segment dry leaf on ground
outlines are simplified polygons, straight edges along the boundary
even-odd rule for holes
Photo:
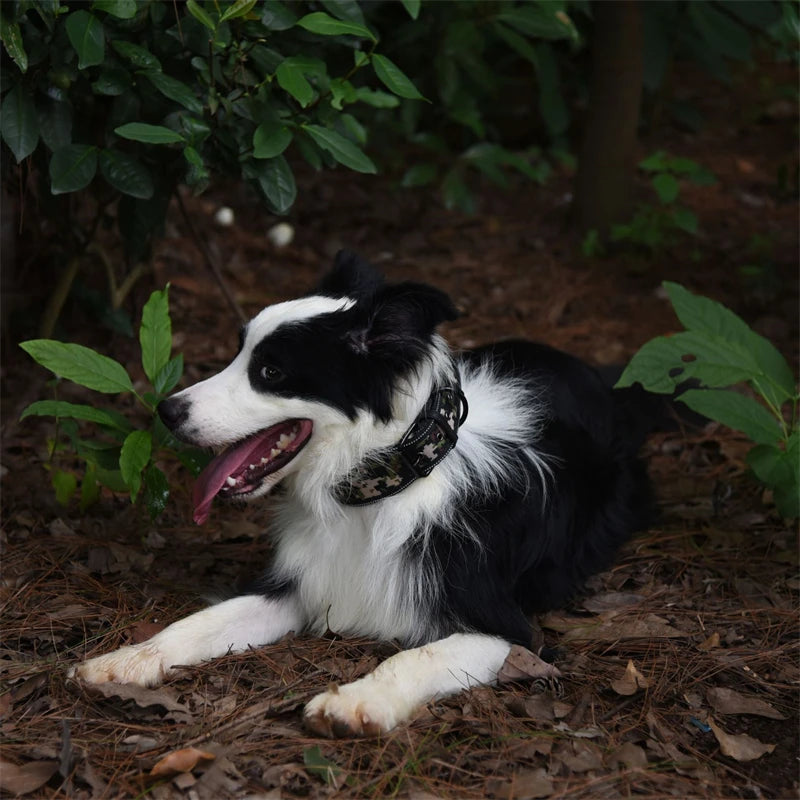
[[[783,720],[787,717],[761,698],[744,695],[732,689],[723,687],[714,687],[707,690],[706,694],[710,704],[718,714],[726,714],[730,715],[741,714],[751,714],[778,720]]]
[[[561,761],[571,772],[580,773],[601,769],[603,764],[603,753],[601,748],[596,744],[585,739],[576,739],[560,748],[553,756]]]
[[[763,743],[746,734],[730,735],[717,726],[713,719],[709,716],[708,723],[719,743],[722,754],[741,762],[751,761],[774,751],[776,745]]]
[[[611,686],[614,691],[621,695],[630,696],[634,694],[638,691],[649,687],[649,681],[645,677],[636,667],[633,661],[629,660],[622,677],[611,682]]]
[[[189,772],[199,764],[215,759],[215,754],[192,747],[188,747],[167,754],[154,765],[150,772],[150,777],[169,777],[181,773]]]
[[[487,793],[498,800],[515,800],[523,798],[540,798],[549,797],[554,791],[552,781],[547,775],[545,769],[540,768],[529,770],[524,770],[514,775],[511,780],[491,779],[487,784]]]
[[[642,617],[632,617],[625,613],[611,612],[593,618],[571,617],[556,613],[550,613],[540,618],[540,624],[544,627],[563,633],[562,642],[579,641],[596,641],[615,642],[622,639],[649,639],[685,637],[687,634],[670,625],[667,620],[654,614],[648,614]]]
[[[708,638],[698,645],[698,650],[706,652],[707,651],[720,647],[721,639],[718,632],[713,632]]]
[[[176,695],[165,688],[157,689],[149,689],[132,684],[107,683],[103,684],[82,684],[85,691],[90,694],[98,694],[108,698],[117,697],[124,700],[131,700],[142,708],[157,706],[163,707],[168,713],[164,718],[177,722],[187,722],[192,719],[192,715],[188,708],[183,705],[176,699]]]
[[[1,759],[0,764],[0,790],[11,795],[23,795],[28,794],[42,787],[55,773],[58,769],[58,762],[49,760],[45,761],[32,761],[22,765],[18,765]]]
[[[512,681],[525,681],[539,679],[555,679],[561,677],[561,672],[553,665],[543,660],[529,650],[518,645],[513,645],[503,665],[498,673],[498,682],[502,683]]]
[[[593,613],[599,613],[618,611],[640,604],[645,598],[644,594],[617,591],[600,593],[586,598],[582,604],[585,609]]]
[[[646,753],[643,748],[631,742],[625,742],[618,747],[605,759],[608,766],[617,766],[622,765],[628,769],[645,768],[648,762]]]

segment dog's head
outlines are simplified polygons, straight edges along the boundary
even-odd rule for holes
[[[391,421],[397,384],[413,375],[431,357],[436,325],[458,316],[451,300],[439,290],[419,283],[387,284],[374,269],[354,255],[342,251],[314,294],[265,308],[241,330],[239,353],[225,370],[163,401],[158,410],[166,426],[179,438],[195,445],[227,448],[205,468],[194,487],[195,522],[204,523],[215,495],[249,500],[267,493],[285,476],[301,468],[306,446],[316,439],[324,439],[324,430],[365,419],[377,424]]]

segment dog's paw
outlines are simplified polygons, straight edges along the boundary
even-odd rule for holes
[[[71,669],[67,677],[81,679],[87,683],[98,684],[112,682],[134,684],[145,687],[158,686],[169,672],[170,664],[165,663],[164,655],[156,644],[150,641],[135,645],[126,646],[105,655],[90,659]]]
[[[304,722],[307,728],[319,735],[331,738],[346,737],[376,736],[390,730],[406,718],[405,709],[398,709],[394,700],[388,695],[380,690],[380,686],[374,682],[364,683],[358,681],[341,687],[333,685],[325,692],[313,698],[306,706],[304,713]]]

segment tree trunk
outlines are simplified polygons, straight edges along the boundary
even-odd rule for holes
[[[613,224],[629,221],[633,210],[633,192],[635,175],[637,134],[643,77],[643,34],[642,11],[639,0],[596,0],[592,5],[594,24],[592,43],[592,71],[588,111],[576,178],[574,208],[578,228],[583,234],[594,229],[605,238]]]

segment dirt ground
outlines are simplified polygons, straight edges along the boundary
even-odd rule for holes
[[[798,556],[796,527],[778,519],[765,494],[746,475],[744,438],[717,426],[682,427],[652,436],[644,451],[658,493],[660,520],[626,547],[614,569],[591,580],[584,596],[539,621],[564,677],[564,697],[537,694],[525,681],[472,690],[426,707],[412,723],[376,739],[329,741],[311,737],[301,726],[301,706],[329,683],[353,680],[396,650],[393,644],[343,638],[289,638],[269,647],[184,669],[161,689],[85,688],[64,678],[69,664],[151,634],[257,572],[271,545],[264,532],[270,504],[215,510],[203,529],[190,524],[190,478],[178,464],[163,464],[177,490],[158,524],[123,498],[106,494],[85,513],[56,504],[45,469],[48,422],[18,423],[24,405],[47,395],[47,375],[7,345],[3,362],[2,545],[2,619],[0,719],[3,797],[18,792],[41,798],[305,798],[317,797],[486,798],[792,798],[798,796]],[[562,166],[543,188],[520,184],[504,194],[485,186],[475,218],[446,211],[430,192],[400,191],[390,177],[368,178],[343,172],[299,173],[300,195],[290,219],[297,236],[279,251],[264,236],[274,220],[240,186],[220,186],[200,198],[185,198],[190,215],[246,313],[306,291],[341,246],[357,250],[393,277],[428,281],[450,292],[464,315],[444,331],[456,348],[514,335],[546,341],[601,365],[624,364],[647,339],[679,328],[659,285],[666,278],[725,302],[771,339],[797,364],[797,196],[780,176],[797,173],[797,115],[749,84],[690,96],[706,113],[710,124],[698,134],[672,129],[641,143],[643,155],[660,148],[697,160],[718,176],[714,186],[685,187],[683,195],[701,219],[701,233],[648,258],[628,252],[593,261],[580,256],[567,224],[571,172]],[[224,301],[185,222],[174,206],[154,259],[154,275],[137,288],[131,309],[169,280],[175,348],[185,354],[187,385],[222,367],[235,351],[239,321]],[[136,342],[86,323],[83,312],[68,305],[61,322],[65,335],[120,359],[136,373]],[[232,227],[214,225],[214,212],[224,204],[236,212]],[[758,262],[758,280],[741,272]],[[36,253],[19,244],[18,260]]]

